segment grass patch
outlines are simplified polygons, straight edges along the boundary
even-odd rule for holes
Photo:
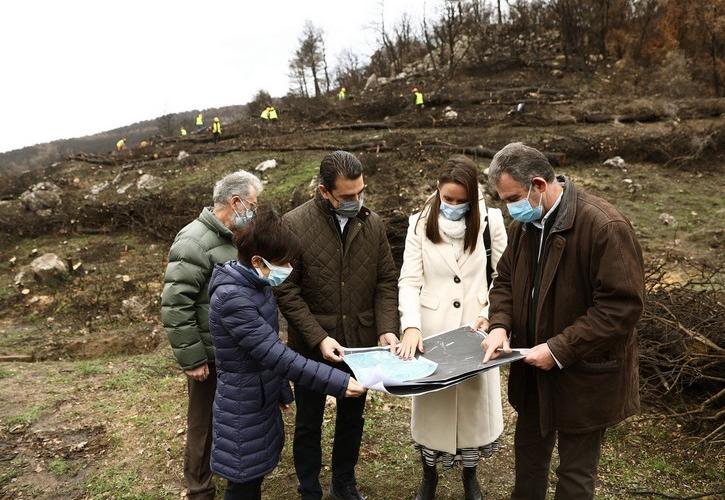
[[[17,425],[30,425],[38,421],[41,417],[45,408],[43,405],[35,405],[20,413],[5,419],[5,424],[10,427]]]
[[[60,457],[56,457],[51,460],[48,464],[48,470],[52,473],[57,476],[62,476],[70,473],[75,470],[74,466],[66,460]]]
[[[9,378],[14,376],[15,375],[15,371],[0,368],[0,379]]]

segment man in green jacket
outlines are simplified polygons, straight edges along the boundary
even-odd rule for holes
[[[208,283],[215,264],[236,259],[236,249],[232,241],[232,231],[242,227],[254,218],[257,204],[257,196],[262,190],[262,184],[256,176],[243,170],[228,175],[216,183],[213,193],[214,206],[203,209],[199,217],[183,228],[177,235],[170,249],[164,281],[161,305],[161,318],[175,356],[187,378],[189,399],[187,418],[187,438],[184,461],[184,474],[187,485],[189,499],[214,499],[215,488],[211,481],[210,458],[212,434],[212,407],[216,386],[216,373],[214,367],[214,351],[208,325],[208,310],[209,306]]]

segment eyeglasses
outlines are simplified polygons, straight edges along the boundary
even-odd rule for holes
[[[242,199],[240,199],[244,207],[247,211],[256,212],[258,207],[257,203],[250,202]]]

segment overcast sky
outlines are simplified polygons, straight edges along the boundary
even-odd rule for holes
[[[381,17],[379,0],[335,1],[309,0],[217,0],[213,2],[174,0],[81,1],[77,0],[23,0],[0,2],[0,49],[1,87],[0,152],[57,139],[87,135],[173,112],[245,103],[262,87],[275,96],[284,95],[289,88],[288,64],[305,20],[309,19],[325,32],[329,64],[343,49],[350,48],[362,55],[369,55],[374,47],[375,33],[371,26]],[[424,2],[420,0],[387,0],[385,4],[386,22],[391,24],[407,11],[415,20],[422,17]],[[429,0],[427,10],[432,13],[439,1]]]

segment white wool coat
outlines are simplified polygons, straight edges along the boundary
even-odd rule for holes
[[[432,243],[425,235],[426,214],[416,213],[410,217],[399,284],[399,307],[402,331],[411,327],[420,329],[424,338],[474,322],[478,316],[488,317],[488,284],[486,276],[486,253],[482,236],[485,225],[486,206],[482,198],[479,204],[481,211],[481,222],[476,249],[471,253],[466,251],[457,261],[451,242]],[[447,389],[413,398],[411,424],[412,438],[418,443],[433,450],[455,453],[457,449],[478,447],[491,443],[500,436],[503,430],[503,421],[499,370],[496,368]],[[491,240],[491,256],[494,269],[507,244],[507,235],[501,211],[489,207],[488,212]]]

